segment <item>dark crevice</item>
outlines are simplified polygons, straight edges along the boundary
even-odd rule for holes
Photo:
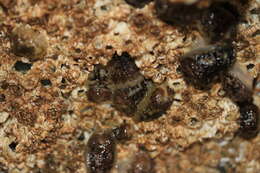
[[[13,142],[9,144],[9,148],[13,151],[15,151],[16,147],[18,144],[17,142]]]
[[[14,65],[14,69],[19,72],[25,72],[25,73],[31,69],[32,65],[31,63],[25,63],[21,61],[17,61]]]
[[[0,102],[4,102],[6,98],[4,94],[0,94]]]
[[[52,84],[50,80],[48,79],[43,79],[40,81],[43,86],[51,86]]]

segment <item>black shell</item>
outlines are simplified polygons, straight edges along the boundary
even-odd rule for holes
[[[259,111],[257,106],[249,102],[244,102],[246,103],[241,103],[239,104],[240,112],[239,124],[240,124],[239,132],[240,136],[244,137],[245,138],[252,138],[256,136],[259,130]]]
[[[97,132],[97,134],[93,134],[88,141],[86,149],[85,158],[86,156],[86,164],[87,168],[90,173],[105,173],[110,170],[113,166],[114,161],[115,157],[115,142],[113,138],[112,138],[110,134],[102,133],[98,134]]]
[[[218,77],[221,72],[225,71],[234,64],[235,60],[235,54],[232,46],[226,45],[216,45],[218,46],[213,46],[206,48],[198,49],[191,52],[183,56],[180,61],[180,69],[182,72],[186,81],[191,84],[198,88],[202,89],[207,87]]]
[[[225,34],[229,33],[228,32],[234,36],[236,31],[235,26],[238,21],[239,15],[236,8],[232,5],[227,2],[223,3],[214,3],[208,8],[204,10],[203,10],[201,18],[201,23],[205,32],[213,42],[218,41],[224,39]]]
[[[135,7],[140,8],[144,7],[144,6],[154,0],[125,0],[127,3]]]
[[[230,74],[225,74],[222,80],[222,84],[223,88],[226,93],[226,94],[229,98],[235,102],[251,102],[252,100],[252,94],[253,94],[251,90],[246,87],[239,79],[235,77]]]
[[[181,3],[173,3],[168,0],[155,0],[155,6],[156,12],[159,18],[166,22],[173,24],[182,25],[188,25],[192,23],[198,16],[199,18],[199,9],[195,6],[197,5],[188,5]]]

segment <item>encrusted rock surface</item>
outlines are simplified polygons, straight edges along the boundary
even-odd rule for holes
[[[115,173],[122,173],[127,172],[127,165],[133,162],[135,155],[141,148],[146,151],[155,164],[154,171],[160,173],[184,172],[213,173],[221,172],[256,173],[260,172],[260,135],[250,140],[245,140],[235,136],[238,129],[239,110],[237,105],[229,98],[225,94],[220,83],[215,83],[210,90],[199,90],[186,83],[182,74],[179,69],[179,59],[186,53],[195,48],[207,44],[202,34],[195,28],[184,29],[167,24],[157,17],[153,1],[141,8],[136,8],[121,0],[42,0],[2,0],[0,4],[0,172],[17,173],[86,173],[84,152],[89,138],[92,133],[101,130],[112,129],[126,122],[131,128],[131,138],[123,142],[118,142],[116,146],[115,164],[110,172]],[[89,75],[97,64],[106,66],[116,52],[120,55],[124,52],[128,52],[134,60],[142,75],[158,85],[164,83],[175,92],[173,101],[171,106],[164,115],[152,121],[138,123],[106,103],[95,103],[88,101],[86,93],[87,89],[86,85]],[[236,37],[233,41],[237,54],[237,59],[242,65],[247,67],[248,72],[259,82],[259,66],[260,49],[259,0],[250,0],[246,6],[235,0],[231,4],[237,4],[238,11],[243,11],[244,19],[238,23]],[[22,43],[34,48],[35,52],[19,53],[15,52],[16,45],[13,39],[16,32],[22,26],[18,36],[24,39]],[[254,91],[254,103],[260,107],[259,85]],[[206,8],[210,2],[202,0],[200,5]],[[32,33],[32,37],[25,35]]]

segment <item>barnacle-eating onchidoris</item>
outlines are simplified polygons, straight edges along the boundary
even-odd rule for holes
[[[95,66],[94,70],[90,75],[88,81],[88,90],[87,95],[89,100],[98,103],[106,102],[110,102],[116,109],[130,116],[134,117],[135,120],[140,121],[147,121],[155,119],[159,117],[166,112],[169,107],[170,107],[172,102],[173,92],[168,88],[166,84],[157,85],[150,80],[144,78],[144,76],[140,73],[138,68],[135,63],[134,58],[133,60],[127,52],[123,52],[121,56],[114,54],[112,60],[108,62],[107,66],[97,65]]]

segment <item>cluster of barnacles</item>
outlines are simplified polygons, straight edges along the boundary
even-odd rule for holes
[[[124,0],[129,4],[135,7],[140,8],[153,1],[157,17],[163,21],[174,26],[188,29],[194,27],[205,37],[206,46],[196,48],[179,58],[180,69],[187,84],[201,90],[208,90],[215,82],[221,82],[226,95],[238,105],[240,112],[239,122],[240,126],[238,133],[243,137],[248,138],[256,137],[259,129],[258,125],[259,117],[258,107],[253,104],[253,79],[236,60],[236,50],[233,43],[236,36],[236,26],[243,16],[238,11],[235,5],[231,1],[225,0],[212,0],[207,3],[203,4],[206,0],[201,1],[196,0]],[[93,72],[90,73],[87,84],[88,89],[87,94],[88,100],[97,103],[109,103],[116,109],[131,117],[137,122],[144,121],[150,121],[159,118],[169,109],[172,104],[174,92],[165,83],[161,84],[156,84],[151,80],[146,78],[141,74],[132,57],[127,52],[123,52],[120,56],[116,52],[106,66],[100,65],[96,65]],[[86,162],[89,172],[108,172],[112,167],[115,156],[114,152],[116,143],[129,138],[127,132],[128,126],[121,126],[108,132],[96,133],[91,136],[88,142],[86,152]],[[31,62],[46,56],[48,43],[43,33],[41,33],[28,26],[18,26],[12,32],[10,37],[12,50],[16,56],[27,56]],[[146,153],[137,155],[133,163],[133,167],[127,172],[154,172],[152,159]],[[19,62],[14,66],[17,71],[25,69],[30,69],[31,65]],[[237,0],[238,3],[243,2],[246,0]]]
[[[253,80],[236,60],[236,51],[233,43],[233,39],[236,35],[236,25],[241,17],[235,6],[227,1],[213,1],[206,7],[200,7],[197,1],[189,3],[177,2],[173,0],[155,0],[155,8],[157,16],[164,21],[170,24],[180,27],[188,27],[193,25],[197,26],[208,44],[207,46],[196,48],[180,57],[180,69],[187,84],[201,90],[208,90],[215,82],[221,82],[224,90],[227,96],[238,105],[240,112],[239,124],[240,124],[239,132],[240,136],[247,138],[251,138],[256,136],[258,132],[258,108],[253,103],[252,91],[253,87]],[[87,95],[89,100],[98,103],[108,102],[115,108],[138,121],[150,121],[162,116],[171,105],[174,92],[164,84],[159,85],[144,77],[139,71],[134,61],[128,53],[124,52],[122,55],[114,54],[111,61],[105,66],[99,65],[95,66],[94,70],[90,75],[88,81],[88,90]],[[114,156],[113,152],[102,151],[108,159],[102,159],[97,162],[96,158],[100,159],[102,154],[95,149],[105,146],[112,147],[113,141],[111,137],[105,133],[101,134],[93,134],[88,145],[88,150],[86,154],[87,166],[90,172],[106,172],[112,168]],[[129,4],[140,9],[153,0],[124,0]],[[93,139],[100,138],[93,145]],[[139,171],[145,171],[145,165]],[[148,159],[148,166],[152,162]],[[150,172],[155,170],[151,169],[146,169]],[[95,146],[92,152],[91,145]],[[103,134],[104,140],[102,138]]]

